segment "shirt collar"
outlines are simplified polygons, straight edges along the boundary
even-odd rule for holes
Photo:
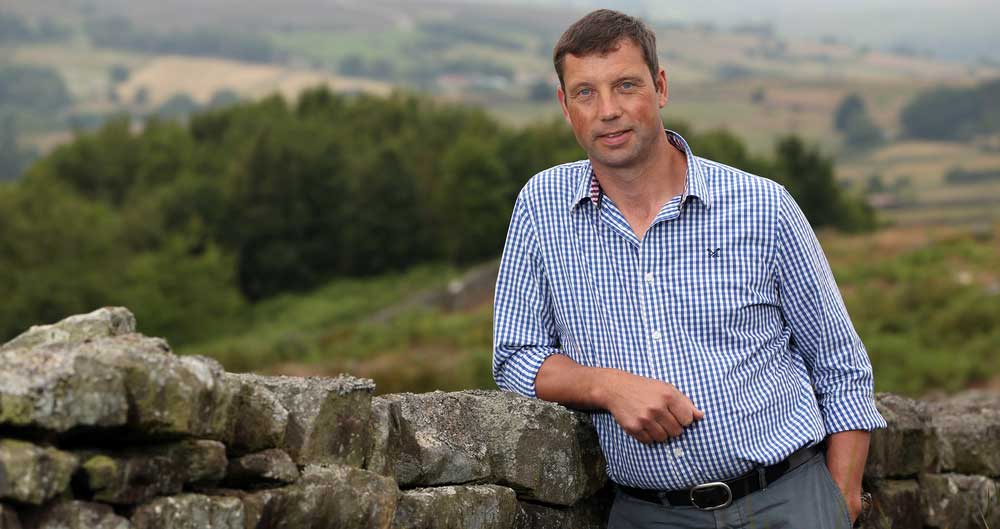
[[[686,140],[679,134],[668,129],[663,129],[671,145],[685,153],[688,167],[686,176],[685,187],[681,197],[681,204],[685,204],[690,197],[697,197],[708,207],[711,201],[710,193],[700,166],[697,162]],[[570,205],[570,210],[575,209],[577,205],[587,200],[596,205],[602,192],[601,186],[589,162],[582,166],[586,169]]]

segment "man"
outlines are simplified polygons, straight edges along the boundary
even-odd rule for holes
[[[693,155],[683,137],[663,129],[659,111],[668,102],[667,76],[658,63],[654,35],[642,22],[615,11],[598,10],[571,25],[554,49],[559,105],[589,159],[544,170],[526,183],[515,204],[496,288],[493,373],[500,388],[591,411],[612,480],[619,487],[608,527],[784,527],[807,529],[850,527],[861,509],[861,480],[871,430],[886,426],[873,404],[872,371],[866,352],[849,319],[823,253],[806,219],[784,188],[773,182]]]

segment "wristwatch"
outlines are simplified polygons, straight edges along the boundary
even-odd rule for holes
[[[862,523],[868,519],[871,513],[873,506],[873,500],[870,492],[862,492],[861,497],[862,508],[853,526],[856,528],[861,527]]]

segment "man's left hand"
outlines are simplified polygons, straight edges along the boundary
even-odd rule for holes
[[[845,500],[852,525],[855,524],[861,513],[863,505],[861,497],[862,491],[860,484],[856,487],[845,487],[845,484],[835,480]]]
[[[866,431],[845,431],[832,434],[826,438],[827,448],[826,463],[831,475],[841,492],[845,501],[852,525],[862,512],[862,479],[869,446],[870,433]]]

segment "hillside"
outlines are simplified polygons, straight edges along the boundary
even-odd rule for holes
[[[20,116],[14,121],[21,147],[43,153],[70,138],[70,129],[91,128],[115,112],[180,117],[195,109],[241,98],[255,99],[277,92],[292,100],[305,87],[324,83],[337,91],[383,94],[397,87],[429,93],[440,99],[482,106],[507,123],[523,125],[559,115],[549,54],[560,31],[584,10],[478,2],[378,0],[364,3],[296,0],[277,6],[271,1],[237,2],[233,0],[157,2],[114,0],[36,2],[11,0],[0,11],[37,26],[45,21],[65,34],[60,40],[0,41],[0,53],[12,63],[50,68],[62,78],[72,99],[71,107],[41,116]],[[931,54],[903,49],[892,51],[869,48],[828,33],[810,37],[784,35],[769,23],[711,24],[657,18],[653,19],[671,88],[671,101],[663,117],[688,121],[698,130],[725,128],[739,135],[755,153],[769,152],[780,135],[801,134],[837,156],[841,179],[861,188],[874,178],[901,192],[890,198],[875,196],[872,203],[885,208],[885,219],[905,224],[992,222],[997,219],[998,180],[981,185],[946,186],[945,175],[953,169],[976,170],[1000,168],[995,144],[900,143],[899,111],[921,91],[941,85],[968,86],[1000,75],[1000,68],[986,61],[972,65],[935,59]],[[833,126],[832,114],[847,94],[857,94],[867,103],[871,118],[889,140],[886,145],[862,153],[847,149]]]

